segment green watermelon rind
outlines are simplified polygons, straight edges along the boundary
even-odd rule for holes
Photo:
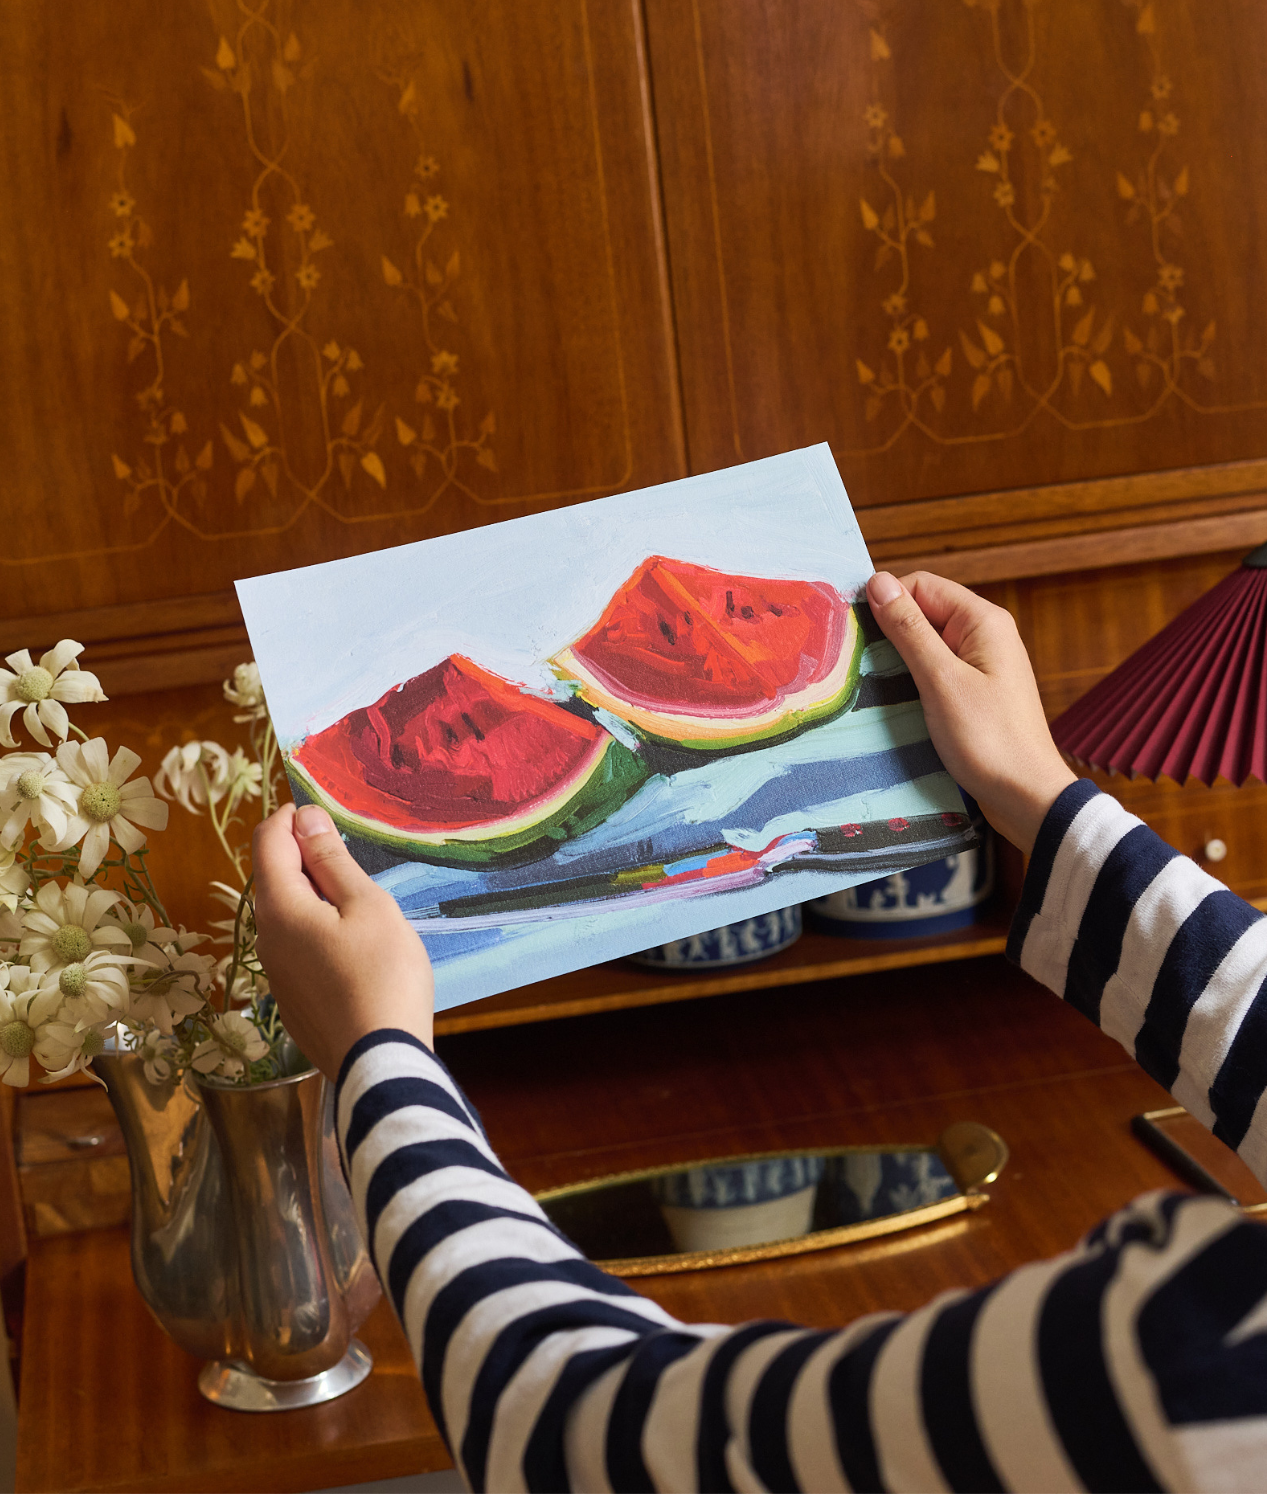
[[[640,757],[615,738],[610,736],[601,759],[573,795],[540,819],[503,835],[497,832],[497,820],[447,837],[433,831],[413,832],[350,811],[321,786],[291,752],[286,754],[286,767],[306,795],[329,812],[340,831],[409,859],[462,869],[488,869],[500,865],[521,864],[547,856],[562,843],[595,828],[623,805],[645,782],[649,772]]]
[[[697,737],[680,731],[687,721],[667,710],[663,718],[673,718],[675,730],[655,730],[646,719],[655,714],[646,709],[630,709],[590,675],[569,648],[560,652],[551,662],[556,675],[592,706],[600,707],[622,721],[643,740],[659,744],[722,755],[727,753],[776,745],[788,740],[843,713],[857,696],[866,641],[855,610],[850,606],[850,624],[853,634],[853,648],[840,685],[831,695],[805,706],[790,705],[780,712],[775,722],[746,727],[743,719],[699,716],[701,726],[708,722],[709,734]]]

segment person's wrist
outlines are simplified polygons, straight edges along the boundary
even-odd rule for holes
[[[1028,774],[997,801],[995,816],[987,815],[998,831],[1027,856],[1031,854],[1038,835],[1051,808],[1064,790],[1077,780],[1077,776],[1061,759],[1036,773]]]

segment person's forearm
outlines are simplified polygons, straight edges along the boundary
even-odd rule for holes
[[[1231,1330],[1267,1291],[1267,1232],[1219,1201],[1151,1195],[1111,1218],[1071,1254],[1028,1267],[977,1293],[948,1293],[910,1316],[881,1312],[830,1333],[770,1321],[731,1327],[684,1324],[582,1258],[498,1164],[474,1112],[437,1058],[407,1033],[384,1031],[361,1040],[343,1067],[337,1097],[338,1132],[355,1203],[379,1271],[413,1348],[435,1418],[459,1466],[473,1487],[501,1489],[966,1488],[1144,1487],[1225,1487],[1224,1466],[1189,1454],[1183,1424],[1243,1416],[1243,1390],[1258,1339],[1241,1344]],[[1243,1454],[1264,1442],[1259,1418],[1235,1446]],[[1200,1364],[1198,1406],[1192,1411],[1191,1365]]]
[[[1260,1179],[1267,1181],[1267,1108],[1260,1105],[1267,1083],[1267,919],[1084,779],[1060,796],[1039,833],[1009,940],[1009,956],[1118,1040],[1152,1077],[1241,1156]]]

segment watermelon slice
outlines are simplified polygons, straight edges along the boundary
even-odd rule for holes
[[[615,595],[602,617],[583,637],[550,659],[553,667],[588,702],[625,721],[653,740],[693,749],[724,751],[781,740],[840,713],[855,697],[864,639],[853,607],[825,582],[743,577],[655,555],[645,561]]]
[[[647,774],[639,758],[602,728],[554,703],[524,694],[518,687],[456,654],[308,738],[288,758],[289,769],[302,791],[327,809],[341,829],[399,852],[404,857],[449,865],[476,867],[527,862],[549,854],[560,841],[583,833],[606,818],[642,784]]]

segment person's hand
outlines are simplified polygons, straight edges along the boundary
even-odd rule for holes
[[[907,664],[919,691],[932,741],[952,778],[977,801],[992,826],[1028,855],[1051,804],[1076,777],[1060,755],[1047,726],[1030,660],[1010,614],[954,582],[920,571],[899,579],[879,571],[868,582],[867,596],[876,621]]]
[[[347,1052],[360,1037],[381,1028],[401,1028],[432,1046],[433,977],[424,946],[392,898],[357,865],[324,809],[310,805],[297,810],[286,804],[256,828],[253,845],[257,949],[286,1028],[307,1058],[333,1080]]]

